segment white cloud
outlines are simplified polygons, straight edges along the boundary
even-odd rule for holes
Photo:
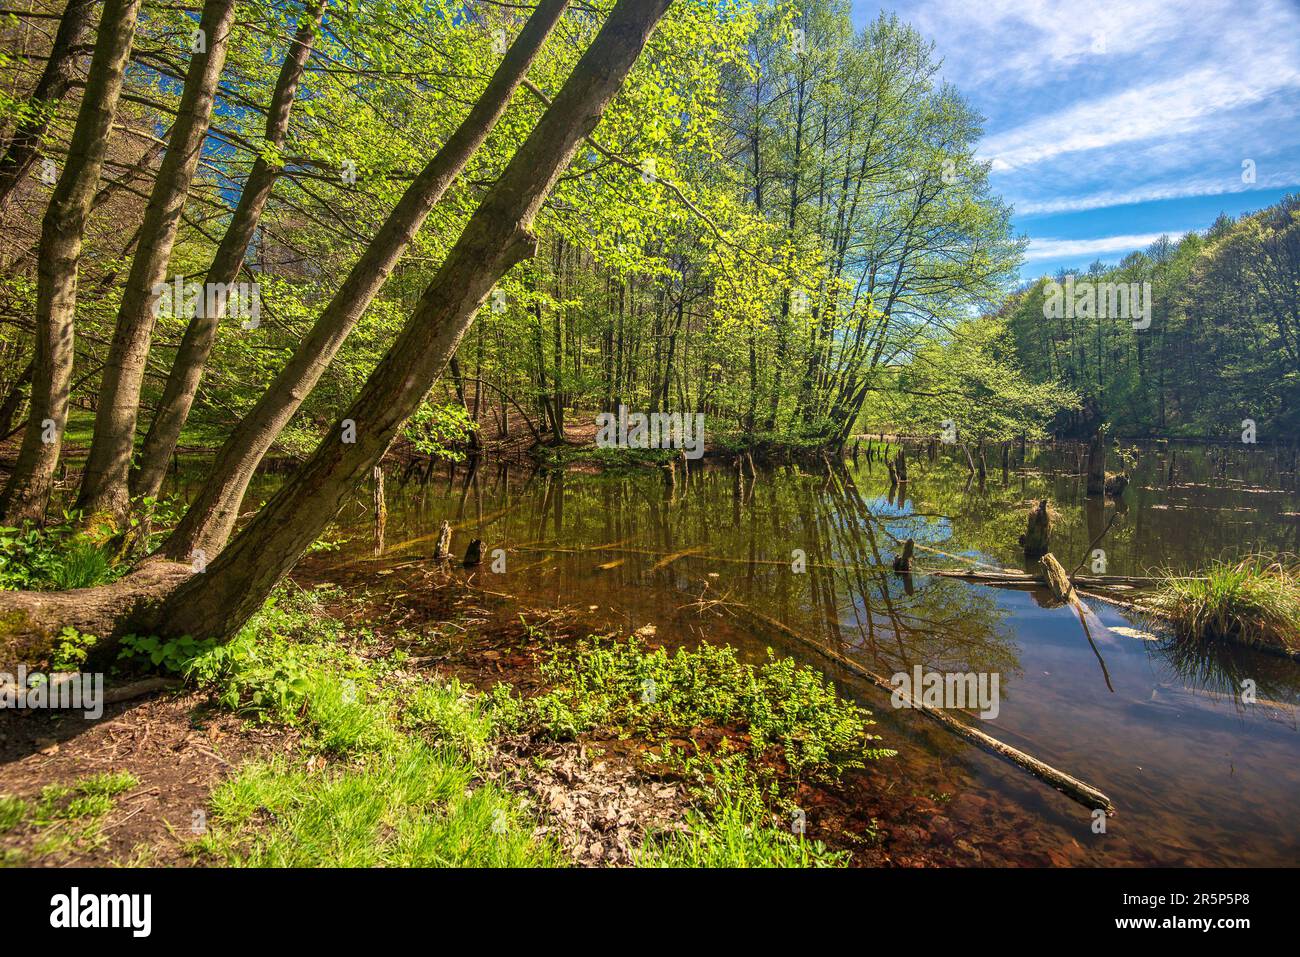
[[[1104,237],[1088,239],[1051,239],[1033,238],[1025,257],[1027,261],[1099,255],[1143,249],[1164,235],[1178,236],[1180,233],[1147,233]]]
[[[1260,103],[1288,88],[1300,86],[1300,59],[1281,73],[1273,69],[1244,68],[1241,72],[1225,74],[1215,67],[1203,67],[1178,77],[1147,84],[1074,105],[986,139],[979,153],[997,160],[999,169],[1027,167],[1068,153],[1111,148],[1174,136],[1192,136],[1226,112]]]
[[[1144,202],[1202,196],[1224,195],[1273,188],[1284,188],[1300,181],[1300,170],[1292,169],[1272,176],[1262,176],[1253,184],[1232,183],[1234,178],[1227,176],[1197,181],[1184,180],[1143,185],[1124,191],[1107,191],[1079,196],[1069,196],[1047,199],[1015,202],[1015,212],[1022,216],[1083,211]]]

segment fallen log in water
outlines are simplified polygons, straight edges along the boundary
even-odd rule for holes
[[[951,732],[978,746],[982,749],[1030,773],[1090,810],[1101,809],[1110,817],[1115,813],[1115,806],[1108,796],[1093,786],[1051,766],[1042,761],[958,720],[941,710],[926,708],[909,695],[903,693],[892,683],[853,660],[804,636],[778,621],[742,604],[736,605],[759,621],[799,642],[892,695],[897,692],[907,699],[913,708]]]
[[[923,572],[935,576],[959,579],[993,585],[1010,585],[1024,587],[1047,584],[1047,577],[1033,575],[1014,569],[1001,569],[993,572],[970,570],[940,570]],[[1077,575],[1070,579],[1075,585],[1090,588],[1116,588],[1130,590],[1157,587],[1163,579],[1153,577],[1131,576],[1089,576]]]

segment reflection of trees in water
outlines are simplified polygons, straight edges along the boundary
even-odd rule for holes
[[[1110,573],[1141,574],[1159,566],[1188,571],[1247,550],[1294,551],[1300,546],[1300,520],[1286,512],[1300,512],[1300,496],[1259,492],[1258,488],[1277,488],[1276,457],[1267,450],[1219,450],[1218,457],[1231,454],[1236,464],[1221,476],[1206,449],[1182,446],[1177,449],[1177,482],[1167,488],[1167,453],[1153,446],[1140,450],[1128,490],[1118,503],[1102,498],[1087,499],[1076,451],[1070,447],[1030,449],[1027,473],[991,473],[983,487],[967,484],[967,466],[960,452],[945,448],[933,460],[924,455],[913,456],[909,483],[902,489],[903,505],[917,512],[941,513],[951,517],[954,544],[1009,567],[1021,567],[1022,558],[1016,546],[1030,501],[1051,498],[1061,514],[1054,530],[1054,551],[1067,568],[1073,568],[1118,511],[1118,517],[1102,540]],[[863,460],[852,470],[865,495],[883,499],[890,485],[884,470]]]
[[[521,481],[499,465],[421,470],[401,475],[409,481],[390,488],[390,529],[396,515],[405,515],[408,538],[435,528],[443,517],[472,528],[487,548],[549,542],[562,552],[506,587],[525,588],[547,576],[548,591],[565,601],[620,601],[619,590],[638,589],[668,615],[699,595],[730,598],[884,672],[917,665],[944,670],[1012,672],[1018,663],[996,592],[956,581],[895,575],[890,564],[904,538],[955,555],[978,555],[1001,564],[1020,564],[1014,544],[1022,529],[1027,501],[1051,496],[1062,512],[1055,534],[1058,554],[1071,569],[1110,521],[1117,506],[1102,499],[1086,500],[1068,450],[1031,452],[1030,466],[1062,465],[1061,471],[1033,475],[991,473],[983,488],[967,485],[966,464],[945,450],[935,457],[913,456],[909,484],[891,490],[884,470],[863,461],[857,468],[806,473],[792,466],[765,470],[755,480],[734,467],[693,467],[688,476],[646,470],[597,476],[531,471]],[[1151,495],[1140,487],[1155,481],[1161,462],[1144,455],[1122,511],[1104,539],[1111,572],[1180,560],[1153,547],[1211,548],[1225,533],[1211,516],[1148,510]],[[1235,695],[1244,677],[1256,680],[1260,696],[1291,701],[1298,691],[1294,665],[1238,649],[1170,643],[1157,652],[1187,685]],[[1201,463],[1179,449],[1179,473],[1194,481]],[[942,556],[920,551],[920,567],[955,564]],[[806,573],[793,573],[791,552],[797,548],[806,552]]]

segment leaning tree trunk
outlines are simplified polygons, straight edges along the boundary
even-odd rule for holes
[[[672,0],[620,0],[547,111],[481,203],[422,296],[410,320],[368,380],[342,421],[355,427],[351,443],[347,431],[328,434],[294,478],[281,488],[203,574],[194,575],[166,600],[161,618],[164,633],[229,637],[260,607],[268,594],[330,522],[348,496],[375,465],[402,424],[426,396],[493,286],[513,265],[534,254],[537,243],[530,226],[546,196],[585,136],[591,132]]]
[[[409,187],[320,316],[252,410],[240,422],[218,452],[204,486],[165,545],[164,554],[176,560],[187,560],[198,551],[210,558],[218,552],[231,534],[245,492],[259,463],[315,385],[426,220],[428,215],[500,118],[540,48],[567,6],[569,0],[543,0],[525,25],[469,114]]]
[[[190,320],[168,376],[160,404],[144,440],[138,472],[132,477],[132,495],[156,496],[167,473],[170,461],[189,413],[221,321],[225,313],[225,297],[215,300],[216,310],[201,309]],[[225,288],[237,280],[248,246],[282,168],[259,154],[244,185],[234,213],[206,274],[205,285],[210,288]],[[323,15],[324,0],[308,3],[281,69],[272,97],[266,126],[265,141],[277,154],[286,141],[292,105]]]
[[[67,164],[55,188],[43,221],[38,262],[33,384],[29,417],[16,465],[0,501],[5,523],[42,522],[58,462],[67,413],[74,352],[74,320],[77,290],[77,273],[85,227],[94,197],[128,61],[141,0],[105,0],[90,71],[67,156]]]
[[[58,26],[46,64],[31,96],[34,114],[18,123],[0,160],[0,211],[6,207],[37,158],[39,148],[60,101],[71,86],[79,53],[78,49],[91,24],[96,7],[94,0],[69,0]]]
[[[92,441],[76,506],[87,515],[104,513],[121,518],[129,503],[128,482],[143,379],[155,323],[155,287],[164,279],[193,176],[201,157],[229,41],[237,0],[206,0],[199,24],[204,50],[194,53],[188,69],[176,120],[144,214],[137,250],[132,261],[102,379]]]

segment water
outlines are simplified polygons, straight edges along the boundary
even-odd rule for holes
[[[429,555],[441,520],[451,521],[460,551],[470,538],[482,538],[486,563],[503,548],[505,572],[478,567],[476,583],[539,607],[566,606],[588,612],[594,628],[630,630],[653,623],[660,640],[728,642],[757,659],[770,647],[820,668],[875,714],[886,743],[903,753],[870,769],[858,789],[864,817],[885,794],[916,809],[908,838],[954,864],[1294,865],[1300,857],[1299,663],[1245,650],[1225,650],[1208,658],[1174,643],[1113,632],[1098,635],[1095,654],[1071,609],[1051,606],[1045,593],[1001,589],[919,573],[907,580],[890,569],[901,540],[915,538],[917,568],[1025,567],[1017,542],[1029,504],[1046,496],[1060,509],[1052,551],[1072,570],[1100,537],[1108,574],[1139,575],[1164,567],[1186,571],[1251,549],[1295,554],[1300,546],[1300,500],[1288,467],[1267,450],[1179,448],[1173,487],[1163,446],[1141,448],[1123,503],[1086,502],[1077,449],[1032,450],[1023,468],[1016,451],[1005,476],[997,458],[982,489],[955,458],[912,450],[909,484],[891,495],[884,465],[863,460],[842,470],[760,469],[755,482],[728,464],[694,468],[687,479],[647,470],[622,475],[532,474],[487,463],[476,471],[435,466],[429,475],[389,473],[387,548],[374,560],[368,489],[359,491],[331,534],[348,539],[330,561],[376,568]],[[920,665],[929,671],[998,673],[1001,711],[992,720],[960,715],[993,735],[1105,791],[1118,807],[1101,834],[1089,810],[908,711],[891,709],[888,694],[838,668],[790,635],[791,631],[887,676]],[[1152,631],[1113,606],[1091,603],[1107,627]],[[1258,704],[1242,704],[1237,694],[1244,679],[1255,681]]]

